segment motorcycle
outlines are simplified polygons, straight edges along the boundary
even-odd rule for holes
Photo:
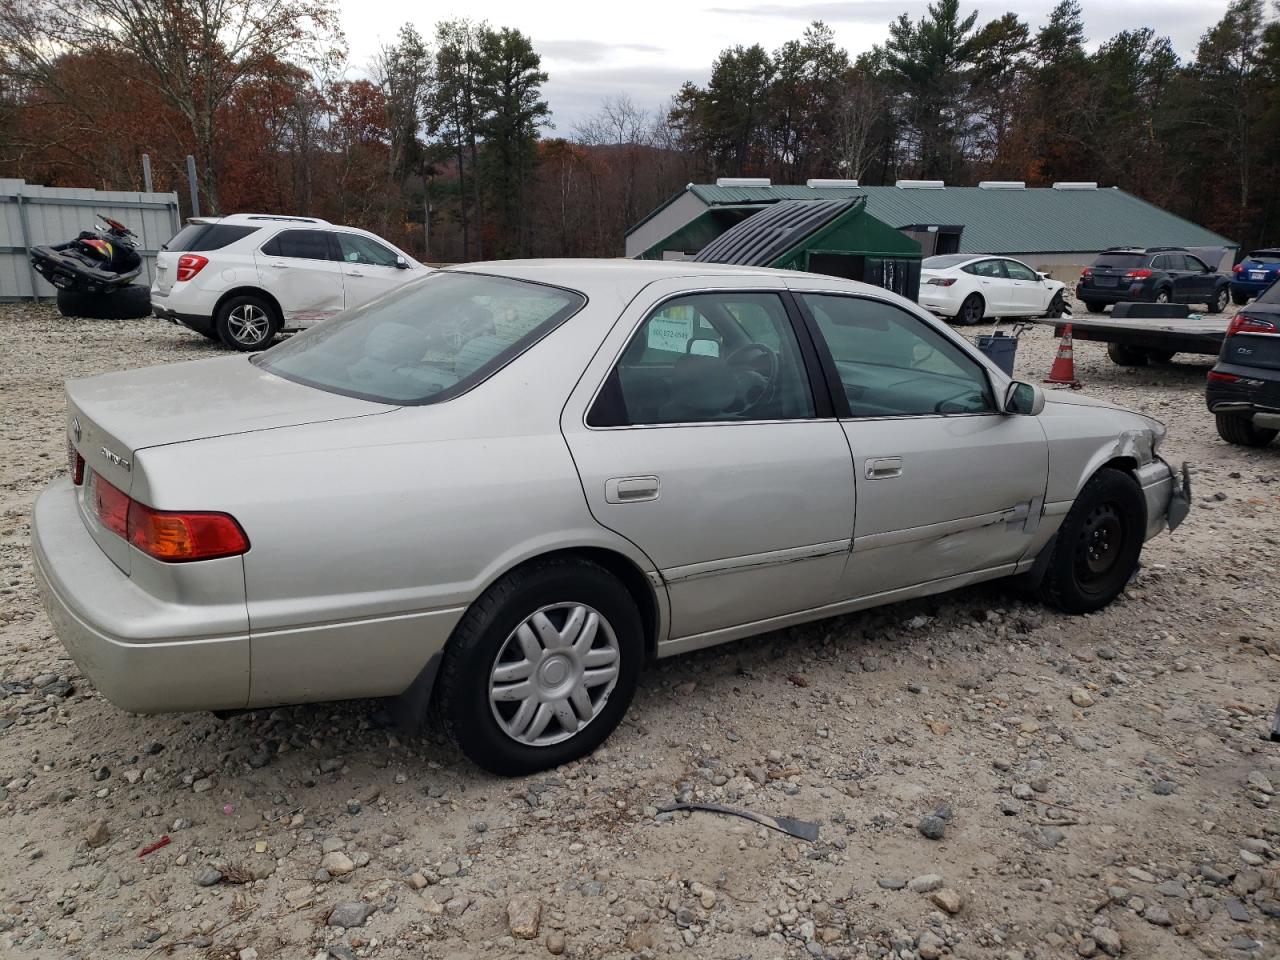
[[[77,237],[64,243],[34,246],[31,250],[31,262],[36,271],[57,289],[58,308],[64,316],[100,319],[134,319],[149,316],[151,312],[149,286],[133,283],[142,270],[143,262],[137,248],[138,237],[122,223],[98,213],[93,230],[80,232]]]

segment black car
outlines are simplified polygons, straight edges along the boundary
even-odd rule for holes
[[[1241,309],[1229,324],[1218,361],[1207,377],[1206,399],[1209,410],[1214,414],[1220,436],[1230,443],[1255,447],[1267,446],[1280,432],[1280,282],[1269,288],[1253,303]]]
[[[1230,278],[1217,272],[1203,261],[1183,248],[1167,247],[1112,248],[1099,255],[1093,264],[1083,270],[1076,289],[1076,298],[1084,302],[1090,312],[1101,313],[1107,305],[1123,301],[1136,302],[1205,304],[1209,313],[1218,313],[1224,309],[1230,296]]]

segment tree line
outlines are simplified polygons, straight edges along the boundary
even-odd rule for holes
[[[1120,187],[1251,246],[1280,242],[1280,26],[1261,0],[1235,0],[1185,62],[1157,30],[1137,27],[1092,44],[1077,0],[1061,0],[1042,24],[1008,13],[982,24],[956,0],[935,0],[921,18],[897,17],[884,44],[852,57],[821,21],[771,51],[761,44],[728,48],[713,61],[706,84],[685,83],[668,102],[647,110],[619,92],[569,131],[556,131],[542,89],[548,78],[532,40],[519,30],[463,19],[440,22],[426,36],[407,23],[362,72],[351,71],[331,0],[0,0],[0,174],[51,185],[141,189],[141,153],[151,154],[157,188],[185,192],[185,155],[196,156],[204,212],[248,210],[310,215],[368,228],[434,262],[517,256],[619,255],[626,229],[689,180],[757,174],[788,184],[819,176],[888,184],[899,178],[940,179],[957,186],[995,178],[1042,186],[1058,180],[1092,180]]]

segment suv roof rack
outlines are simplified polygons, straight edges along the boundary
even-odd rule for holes
[[[1153,246],[1145,248],[1149,252],[1161,252],[1174,251],[1185,252],[1187,248],[1180,246]]]

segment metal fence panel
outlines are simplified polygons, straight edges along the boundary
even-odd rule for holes
[[[62,242],[91,227],[95,214],[100,213],[122,222],[136,233],[144,267],[137,281],[149,285],[153,278],[155,256],[161,246],[177,232],[181,224],[176,193],[149,193],[129,191],[101,191],[77,188],[51,188],[27,183],[22,180],[0,178],[0,302],[54,296],[56,291],[30,267],[28,251],[32,246]]]

